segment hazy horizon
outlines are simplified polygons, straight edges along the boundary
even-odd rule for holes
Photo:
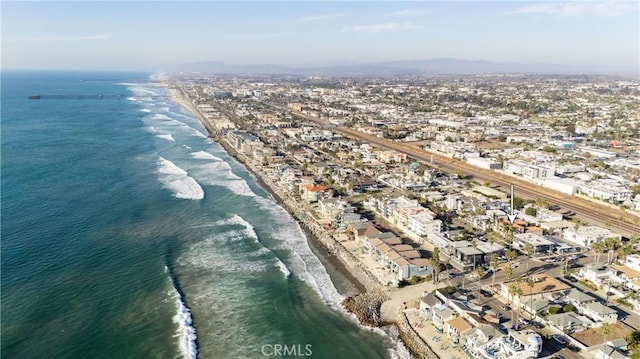
[[[560,65],[570,69],[605,68],[615,72],[637,73],[640,60],[640,27],[638,3],[629,1],[605,2],[530,2],[518,1],[484,2],[467,2],[132,2],[26,2],[2,2],[2,69],[163,71],[178,64],[218,61],[232,65],[275,65],[293,67],[345,65],[446,58],[504,63]]]

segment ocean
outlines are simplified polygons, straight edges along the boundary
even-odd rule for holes
[[[296,223],[222,147],[208,139],[198,119],[169,99],[167,90],[150,80],[150,74],[132,73],[26,72],[2,71],[1,126],[1,356],[9,358],[227,358],[305,357],[322,358],[385,358],[403,355],[397,343],[380,331],[362,327],[339,306],[343,297],[354,289],[338,272],[324,266]],[[27,100],[31,94],[100,95],[104,97]]]

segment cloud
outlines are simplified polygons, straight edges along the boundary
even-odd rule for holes
[[[562,17],[589,15],[605,16],[610,17],[619,16],[630,11],[638,11],[637,3],[633,2],[620,2],[616,1],[600,2],[588,2],[583,2],[548,3],[536,4],[523,7],[510,12],[514,14],[544,14]]]
[[[22,37],[6,38],[5,41],[20,41],[43,42],[64,42],[87,41],[104,40],[112,38],[113,34],[97,34],[99,35],[77,36],[55,35],[40,36],[30,37]]]
[[[348,14],[340,13],[332,13],[328,14],[323,14],[306,16],[302,17],[292,20],[292,22],[310,22],[326,20],[341,18],[348,16]]]
[[[418,9],[406,9],[404,10],[403,10],[392,12],[385,15],[390,16],[398,16],[396,17],[405,16],[414,16],[426,14],[427,12],[426,10]]]
[[[390,23],[383,23],[363,25],[344,26],[341,32],[386,32],[408,30],[421,28],[422,27],[411,22],[407,22],[399,23],[392,22]]]

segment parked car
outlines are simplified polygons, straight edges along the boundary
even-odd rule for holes
[[[507,305],[503,304],[499,306],[501,307],[500,308],[506,311],[510,311],[511,309],[511,307]]]
[[[552,339],[558,343],[558,344],[563,345],[563,346],[567,344],[567,340],[562,336],[557,334],[553,334],[555,335],[552,335]]]
[[[491,297],[493,294],[491,292],[484,289],[480,289],[480,294],[484,296],[485,297]]]
[[[559,354],[554,358],[559,359],[563,359],[565,358],[561,355]]]
[[[530,323],[530,321],[524,318],[519,318],[518,322],[523,325],[529,325]]]
[[[533,322],[534,326],[539,329],[541,329],[545,327],[545,325],[543,323],[539,322]]]
[[[570,275],[565,275],[567,276],[563,277],[571,282],[578,282],[578,280],[574,277]]]

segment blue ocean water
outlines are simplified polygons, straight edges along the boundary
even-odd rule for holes
[[[123,73],[3,72],[1,106],[1,357],[14,358],[264,358],[272,344],[309,346],[313,358],[382,358],[392,356],[395,344],[386,336],[361,328],[338,307],[342,297],[295,221],[262,190],[242,167],[206,137],[204,128],[193,116],[169,100],[165,88],[149,81],[149,74]],[[33,94],[105,95],[104,99],[26,99]],[[123,95],[123,99],[109,99],[106,95]]]

